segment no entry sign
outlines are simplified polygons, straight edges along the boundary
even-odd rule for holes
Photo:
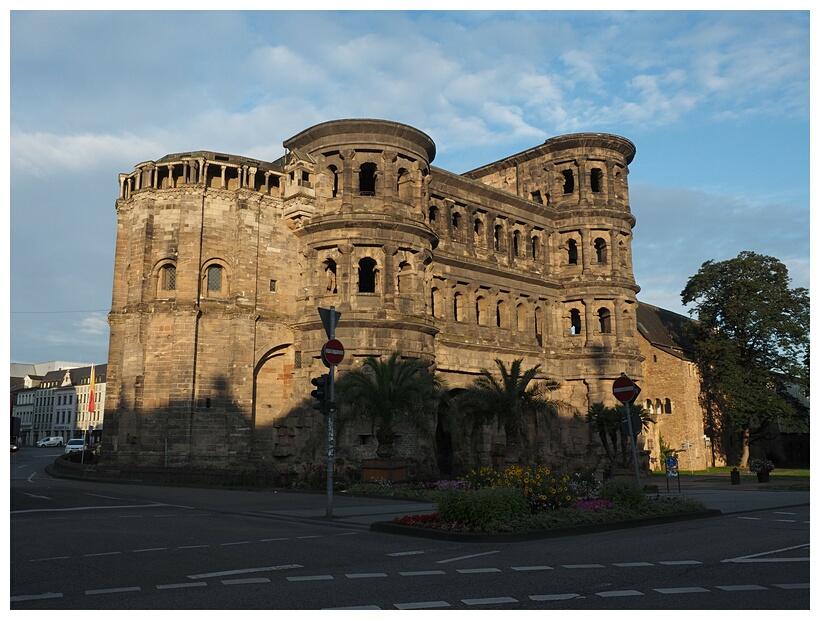
[[[613,394],[617,400],[624,403],[629,402],[636,396],[636,386],[630,378],[623,374],[615,380],[613,384]]]
[[[322,357],[325,362],[330,365],[338,365],[343,360],[345,352],[344,347],[341,342],[335,339],[331,339],[324,344],[322,348]]]

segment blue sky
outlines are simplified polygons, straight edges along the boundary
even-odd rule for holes
[[[535,146],[552,136],[576,132],[606,132],[628,137],[638,148],[629,176],[632,211],[636,217],[633,252],[639,300],[685,314],[679,294],[704,261],[729,259],[744,250],[775,256],[788,266],[794,286],[809,287],[810,203],[810,20],[808,11],[608,12],[595,11],[259,12],[9,12],[10,36],[9,338],[11,362],[56,360],[106,363],[116,227],[117,174],[131,172],[137,163],[188,150],[212,150],[272,161],[284,154],[283,141],[313,124],[340,118],[368,117],[404,122],[426,132],[438,145],[434,166],[460,173]]]

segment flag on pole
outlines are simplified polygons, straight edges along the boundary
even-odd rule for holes
[[[92,414],[95,410],[95,369],[93,364],[91,370],[89,385],[89,389],[88,412]]]

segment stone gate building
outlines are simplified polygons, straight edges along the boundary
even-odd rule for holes
[[[320,123],[283,142],[288,154],[274,163],[205,151],[174,154],[137,165],[131,174],[121,174],[105,413],[104,460],[116,467],[294,467],[323,460],[326,437],[326,419],[310,406],[310,379],[325,371],[319,352],[326,338],[316,307],[335,307],[342,315],[335,334],[348,351],[339,373],[368,357],[397,351],[430,361],[454,389],[467,386],[482,368],[494,368],[493,360],[523,358],[526,367],[541,363],[544,373],[562,384],[558,396],[584,414],[590,402],[613,404],[612,380],[624,372],[639,381],[644,377],[631,249],[634,218],[630,211],[627,174],[636,149],[630,141],[610,134],[584,133],[553,137],[539,146],[460,175],[430,166],[437,150],[431,138],[411,126],[382,120],[356,119]],[[471,438],[438,427],[435,442],[406,435],[398,449],[434,474],[436,460],[455,470],[490,460],[497,437],[494,428]],[[575,467],[595,461],[587,426],[568,415],[541,442],[554,466]],[[375,448],[368,429],[352,429],[336,441],[338,461],[352,464]]]

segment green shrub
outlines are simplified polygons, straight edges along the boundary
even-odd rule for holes
[[[604,483],[599,494],[601,498],[609,500],[617,506],[638,507],[646,501],[644,490],[633,481],[625,479],[613,479]]]
[[[493,521],[503,521],[530,513],[528,503],[519,490],[501,487],[497,488],[481,489],[473,491],[443,491],[436,506],[440,519],[446,522],[458,522],[473,527],[481,528],[486,524]]]

